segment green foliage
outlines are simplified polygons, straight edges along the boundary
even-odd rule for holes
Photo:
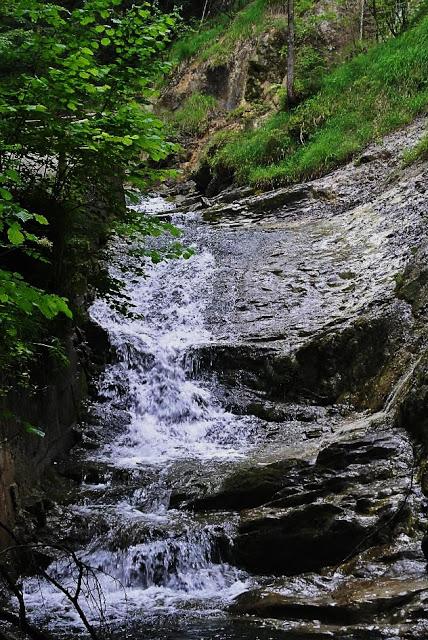
[[[408,27],[410,18],[415,10],[416,12],[418,3],[407,0],[372,0],[368,5],[368,9],[373,19],[376,30],[376,35],[378,39],[386,39],[392,36],[396,36],[403,32]]]
[[[233,53],[238,42],[254,37],[275,26],[280,27],[286,27],[285,18],[273,15],[271,11],[272,5],[272,0],[254,0],[246,3],[242,7],[238,3],[237,8],[242,8],[235,15],[231,16],[225,14],[217,16],[205,26],[192,29],[173,45],[171,52],[171,62],[176,64],[195,55],[201,61],[209,60],[214,64],[220,64],[227,61]]]
[[[182,106],[174,112],[171,113],[166,116],[167,120],[171,125],[174,130],[184,134],[194,135],[203,133],[207,128],[210,118],[218,107],[217,100],[212,96],[197,92],[186,99]]]
[[[2,383],[0,387],[0,392],[4,393],[8,387],[9,367],[15,382],[27,386],[30,380],[31,365],[36,357],[41,356],[52,358],[57,362],[64,361],[64,355],[62,347],[58,340],[46,334],[44,320],[54,320],[60,313],[71,320],[72,314],[66,300],[62,297],[48,293],[26,283],[20,274],[0,269],[0,328],[1,332],[0,353],[0,360],[2,367]],[[42,343],[43,337],[48,338]]]
[[[325,76],[320,91],[297,107],[293,112],[284,112],[273,116],[254,131],[236,133],[231,140],[211,154],[210,161],[214,169],[234,172],[239,182],[249,181],[259,186],[270,186],[318,176],[350,158],[370,142],[409,122],[418,114],[426,110],[428,103],[428,18],[423,18],[420,23],[400,36],[372,48]]]
[[[171,48],[170,55],[171,62],[175,65],[180,63],[198,54],[215,41],[220,38],[230,20],[228,16],[220,15],[215,20],[210,22],[206,27],[201,28],[200,26],[187,28],[182,37],[175,42]]]
[[[176,240],[182,236],[182,231],[169,222],[161,220],[154,216],[148,216],[141,212],[136,208],[130,207],[127,212],[127,215],[114,224],[114,229],[119,236],[127,241],[130,247],[130,254],[142,258],[150,258],[154,263],[158,263],[164,260],[181,258],[188,259],[194,254],[194,250],[184,246]],[[169,241],[162,247],[158,245],[156,248],[146,248],[144,240],[149,237],[152,238],[159,238],[166,235],[175,239],[174,243]]]
[[[403,158],[403,162],[404,166],[408,166],[418,161],[419,160],[423,161],[428,159],[428,134],[426,134],[419,142],[415,147],[404,154]]]
[[[116,207],[117,185],[124,181],[144,186],[153,178],[153,169],[147,169],[147,161],[160,161],[177,148],[166,140],[162,124],[151,112],[154,80],[169,68],[162,60],[162,54],[170,38],[176,19],[174,15],[162,14],[148,2],[130,3],[126,0],[88,0],[64,5],[34,0],[11,0],[0,4],[0,363],[3,378],[21,367],[24,379],[28,374],[29,363],[42,348],[57,351],[55,340],[46,328],[45,321],[61,316],[72,317],[67,301],[50,290],[52,283],[46,282],[46,291],[31,281],[31,261],[49,262],[52,248],[56,260],[63,259],[61,245],[65,226],[73,223],[63,212],[74,211],[74,217],[83,216],[95,193],[98,200]],[[43,202],[49,203],[48,212],[43,210]]]
[[[25,420],[16,415],[8,409],[0,409],[0,419],[7,420],[12,420],[16,424],[17,424],[27,433],[40,438],[44,438],[46,434],[44,431]],[[0,440],[0,446],[2,443]]]
[[[326,61],[320,50],[310,44],[306,44],[303,42],[298,44],[296,57],[295,70],[296,75],[295,90],[297,96],[308,96],[316,92],[320,87],[323,77],[327,70],[327,66]]]

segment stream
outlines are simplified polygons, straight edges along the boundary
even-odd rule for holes
[[[428,584],[420,542],[421,530],[409,534],[408,512],[421,514],[423,499],[413,475],[413,446],[406,432],[391,423],[390,408],[406,384],[416,360],[410,356],[382,403],[370,410],[355,410],[345,394],[352,354],[339,342],[318,341],[320,336],[347,335],[354,330],[354,320],[365,314],[369,348],[367,358],[357,333],[351,340],[362,361],[353,368],[352,393],[361,368],[370,380],[391,310],[397,320],[399,341],[410,323],[408,306],[394,300],[394,276],[408,259],[411,240],[420,233],[420,214],[413,208],[401,228],[407,239],[391,231],[397,220],[381,213],[386,201],[373,208],[355,207],[326,217],[324,200],[311,217],[300,217],[314,205],[305,201],[271,215],[182,213],[160,195],[141,200],[138,208],[150,215],[167,214],[183,232],[183,243],[196,249],[193,257],[140,266],[140,261],[116,240],[110,274],[123,284],[121,293],[94,301],[91,318],[108,332],[114,356],[98,383],[98,396],[89,410],[93,421],[85,427],[98,446],[77,447],[70,465],[82,470],[77,499],[62,507],[50,527],[63,528],[65,541],[73,541],[82,560],[97,571],[84,586],[83,609],[94,624],[101,617],[114,637],[162,640],[380,639],[422,637],[427,630],[423,603]],[[28,578],[24,589],[31,617],[69,639],[83,632],[78,616],[64,596],[49,585]],[[76,581],[75,566],[60,556],[48,570],[69,587]],[[333,373],[311,369],[303,356],[315,345],[318,360],[331,358]],[[308,380],[304,398],[294,389],[304,374]],[[288,371],[294,356],[303,370]],[[330,401],[343,388],[343,402]],[[397,200],[394,215],[403,216]]]

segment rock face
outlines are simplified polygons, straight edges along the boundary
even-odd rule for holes
[[[216,339],[214,344],[200,349],[201,363],[212,367],[226,387],[242,385],[277,401],[304,401],[321,404],[349,401],[362,408],[378,409],[382,406],[394,383],[410,364],[417,340],[416,319],[405,297],[404,283],[398,298],[395,285],[413,259],[412,251],[423,243],[426,236],[424,178],[426,170],[421,166],[399,173],[399,157],[396,153],[386,164],[382,155],[397,148],[404,150],[414,145],[424,130],[424,121],[418,121],[404,132],[393,134],[379,147],[374,146],[366,151],[373,160],[357,165],[351,164],[324,178],[291,189],[255,196],[247,196],[235,203],[214,202],[213,206],[203,210],[204,218],[214,230],[207,242],[222,266],[217,278],[207,322]],[[422,277],[413,272],[408,278]]]
[[[240,597],[232,608],[233,612],[241,614],[250,614],[265,618],[278,618],[302,620],[317,620],[327,624],[351,625],[372,623],[378,617],[385,617],[396,611],[400,612],[403,606],[411,604],[412,608],[424,607],[428,601],[428,578],[393,579],[373,581],[355,581],[344,588],[337,588],[327,597],[320,596],[300,598],[267,591],[249,592]],[[403,618],[403,614],[398,613],[397,617]]]
[[[385,432],[372,435],[364,431],[360,434],[322,449],[318,455],[315,465],[309,465],[292,475],[292,481],[284,473],[282,480],[284,487],[272,495],[263,507],[242,513],[242,521],[233,551],[237,562],[255,571],[289,574],[318,570],[323,567],[342,563],[366,547],[386,541],[407,525],[411,505],[406,500],[412,479],[413,454],[406,434]]]
[[[423,494],[428,494],[426,462],[419,463],[414,450],[414,437],[425,446],[428,440],[427,273],[426,189],[427,165],[422,163],[404,170],[396,162],[396,149],[415,145],[426,124],[420,120],[403,132],[391,135],[381,146],[372,146],[355,163],[309,184],[260,195],[244,194],[235,202],[227,196],[204,201],[203,217],[215,231],[209,243],[222,266],[213,298],[223,304],[213,304],[207,318],[217,340],[198,350],[200,371],[211,370],[231,411],[258,416],[283,435],[283,447],[273,446],[269,455],[242,465],[224,478],[218,487],[180,498],[187,509],[201,513],[239,512],[239,525],[226,555],[231,562],[255,575],[264,586],[239,596],[232,608],[233,614],[282,619],[291,638],[387,638],[392,624],[398,638],[424,638],[428,580],[425,574],[426,535]]]
[[[355,429],[338,437],[334,443],[321,448],[314,463],[293,458],[265,466],[248,468],[228,477],[218,493],[192,502],[189,507],[197,510],[230,509],[241,511],[241,524],[231,552],[234,562],[256,573],[292,574],[318,570],[323,567],[341,564],[365,548],[386,542],[408,528],[411,511],[415,497],[412,492],[413,472],[413,450],[405,431],[390,429],[374,429],[374,423],[366,419]]]

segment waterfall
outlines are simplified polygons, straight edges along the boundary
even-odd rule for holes
[[[126,611],[136,609],[174,611],[190,600],[205,601],[204,607],[217,606],[218,600],[229,600],[245,588],[248,576],[222,561],[218,543],[229,539],[234,526],[233,521],[213,522],[168,507],[172,490],[183,485],[182,473],[189,462],[207,476],[217,476],[219,466],[241,459],[253,444],[254,418],[238,417],[224,410],[216,399],[208,381],[193,378],[195,364],[190,354],[197,346],[209,344],[212,338],[204,323],[204,311],[210,300],[212,278],[215,265],[213,255],[197,246],[193,258],[143,264],[145,268],[116,240],[114,250],[116,258],[110,266],[111,276],[122,284],[119,296],[96,299],[91,310],[91,317],[108,332],[116,357],[99,382],[101,400],[94,408],[103,429],[108,430],[118,414],[126,418],[118,435],[108,440],[103,448],[89,454],[89,459],[105,465],[111,470],[150,470],[151,481],[141,490],[128,492],[115,502],[109,496],[111,477],[101,486],[87,487],[93,498],[73,508],[77,512],[108,520],[108,531],[94,538],[89,548],[81,551],[78,556],[95,569],[105,604],[107,619],[126,618]],[[30,580],[26,584],[27,605],[36,612],[42,596],[61,621],[66,600],[49,586]],[[71,586],[75,578],[67,560],[60,560],[50,568],[56,578]],[[149,214],[167,211],[171,207],[161,199],[142,200],[140,207]],[[98,609],[87,597],[85,604],[89,617],[97,619]],[[190,215],[185,225],[197,225],[198,220]],[[130,300],[133,304],[127,309],[122,300]],[[172,221],[179,224],[184,221],[177,215]]]

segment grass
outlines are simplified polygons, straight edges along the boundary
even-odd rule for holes
[[[403,157],[403,162],[404,166],[408,166],[420,160],[428,160],[428,134],[426,134],[419,142],[414,148],[406,152]]]
[[[408,123],[419,113],[426,112],[428,104],[428,17],[422,17],[418,24],[402,35],[370,49],[326,75],[318,93],[304,102],[292,112],[278,113],[266,121],[257,130],[236,133],[221,145],[214,143],[209,161],[216,171],[233,171],[239,183],[249,182],[262,187],[276,186],[318,176],[346,161],[372,141]]]
[[[191,30],[185,36],[178,40],[172,45],[170,53],[170,58],[173,64],[178,64],[197,55],[208,47],[211,47],[213,42],[217,41],[222,35],[226,29],[230,19],[226,16],[220,16],[214,21],[210,22],[210,26],[197,31]]]
[[[173,130],[182,134],[195,135],[203,133],[207,128],[210,118],[218,107],[218,101],[212,96],[197,92],[186,99],[183,103],[181,107],[174,112],[168,114],[166,118]]]
[[[214,64],[220,64],[228,60],[234,52],[238,42],[246,40],[268,30],[270,26],[286,26],[284,18],[275,17],[268,10],[269,6],[274,6],[273,0],[254,0],[250,2],[237,2],[235,6],[236,13],[232,16],[221,14],[211,21],[203,28],[198,31],[192,31],[172,45],[170,58],[173,63],[177,64],[192,57],[196,57],[200,61],[210,60]]]

